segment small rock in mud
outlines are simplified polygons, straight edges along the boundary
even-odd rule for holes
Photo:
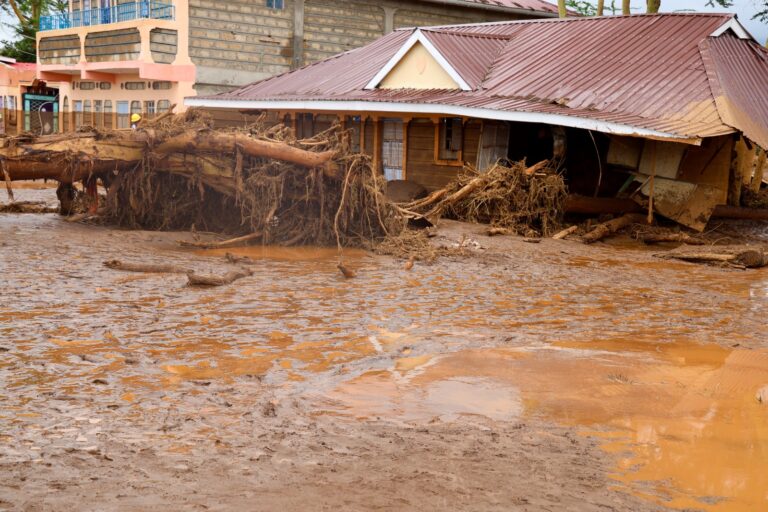
[[[756,398],[758,402],[764,405],[768,405],[768,385],[767,385],[763,387],[756,393]]]
[[[277,416],[276,402],[270,401],[263,405],[262,411],[263,417],[269,417],[273,418]]]

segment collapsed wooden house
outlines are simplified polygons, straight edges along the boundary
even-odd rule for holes
[[[762,182],[768,131],[768,52],[749,35],[734,15],[688,13],[502,22],[397,30],[368,45],[294,71],[226,93],[186,99],[186,105],[207,108],[219,122],[237,124],[268,111],[273,119],[293,127],[300,138],[314,135],[339,120],[352,134],[352,147],[371,156],[376,169],[390,180],[408,180],[433,191],[449,182],[467,162],[482,169],[501,159],[537,161],[548,159],[564,174],[571,193],[591,197],[627,198],[694,229],[702,230],[717,205],[738,205],[742,187],[758,188]]]

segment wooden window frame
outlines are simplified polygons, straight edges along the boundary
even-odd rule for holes
[[[457,167],[464,167],[464,148],[465,126],[467,119],[462,117],[441,117],[432,118],[434,126],[434,163],[438,165]],[[446,160],[440,158],[440,125],[443,119],[462,119],[462,134],[461,147],[455,160]]]

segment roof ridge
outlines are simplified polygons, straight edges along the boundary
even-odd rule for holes
[[[625,18],[668,17],[709,17],[716,18],[718,17],[730,19],[736,18],[736,14],[732,13],[685,12],[663,12],[661,13],[639,13],[627,15],[579,16],[575,16],[563,18],[541,18],[529,19],[507,20],[492,22],[481,22],[462,24],[441,25],[429,27],[430,30],[444,30],[457,29],[469,27],[482,26],[516,25],[546,23],[593,22],[602,22],[606,20]],[[406,28],[396,29],[403,30]]]
[[[471,32],[460,32],[432,27],[424,27],[419,29],[423,32],[429,32],[461,37],[470,37],[508,41],[515,37],[511,35],[506,35],[489,33]]]

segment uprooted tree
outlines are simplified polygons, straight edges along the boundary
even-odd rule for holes
[[[382,178],[375,173],[367,157],[345,151],[345,132],[332,130],[307,140],[295,140],[291,131],[281,125],[255,125],[247,130],[213,130],[209,118],[199,112],[190,110],[185,115],[170,116],[140,130],[102,132],[87,130],[72,134],[37,137],[23,136],[3,139],[4,146],[0,150],[0,173],[10,188],[12,180],[51,179],[60,182],[58,195],[66,212],[72,183],[82,181],[86,189],[94,191],[98,179],[108,189],[102,216],[121,225],[154,229],[189,229],[248,234],[265,242],[287,244],[333,244],[356,245],[400,232],[406,223],[402,213],[384,199]]]

